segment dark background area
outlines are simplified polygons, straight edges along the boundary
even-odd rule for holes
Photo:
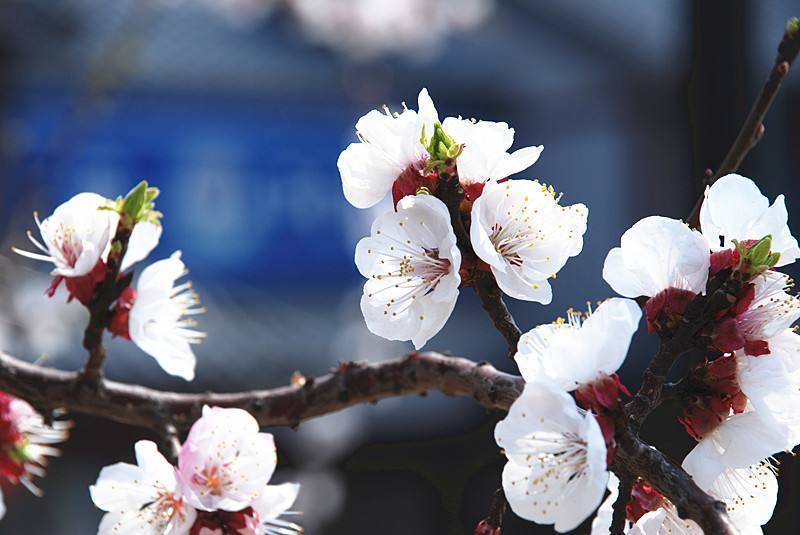
[[[507,121],[517,130],[515,147],[545,144],[544,154],[527,175],[554,184],[566,203],[584,202],[590,210],[584,250],[557,275],[552,305],[510,302],[523,329],[555,319],[567,308],[612,295],[600,276],[604,256],[631,224],[650,213],[684,218],[697,198],[703,171],[720,163],[771,65],[786,19],[798,14],[796,2],[585,0],[418,1],[432,11],[395,12],[403,2],[385,2],[369,19],[392,10],[391,25],[359,40],[358,24],[318,30],[329,17],[310,23],[292,3],[261,0],[63,0],[3,0],[0,9],[0,242],[0,347],[18,357],[65,369],[78,369],[85,358],[79,344],[86,315],[79,305],[65,305],[63,294],[48,301],[46,267],[8,253],[10,245],[23,245],[33,209],[45,215],[73,194],[87,190],[116,197],[144,178],[160,188],[165,234],[151,261],[180,248],[208,312],[200,321],[209,338],[198,350],[197,380],[189,385],[164,374],[152,359],[127,342],[111,341],[106,375],[117,380],[186,391],[227,390],[285,385],[293,371],[319,375],[343,360],[379,360],[406,354],[411,345],[384,341],[367,332],[358,308],[361,280],[352,261],[354,245],[385,206],[361,212],[347,204],[342,195],[335,158],[352,139],[356,118],[385,103],[398,110],[403,100],[415,109],[418,89],[428,87],[441,114]],[[300,508],[308,534],[466,534],[485,515],[503,463],[492,437],[498,415],[488,414],[470,399],[452,399],[433,393],[425,397],[393,399],[304,423],[297,430],[275,429],[281,463],[275,480],[302,482]],[[19,489],[5,489],[9,510],[0,534],[94,534],[100,517],[86,490],[103,465],[133,458],[133,443],[148,432],[78,416],[72,437],[41,483],[47,495],[41,501]],[[785,192],[795,235],[800,229],[798,169],[800,75],[790,76],[767,119],[765,137],[743,166],[770,198]],[[470,291],[463,291],[450,322],[425,348],[447,350],[515,372],[501,340]],[[790,460],[781,466],[781,497],[767,534],[797,532],[798,470]],[[667,406],[646,426],[645,435],[679,461],[691,445]],[[655,346],[641,329],[621,375],[634,388]],[[504,535],[551,532],[509,514]],[[470,24],[450,20],[467,5],[477,14]],[[404,42],[393,31],[401,25],[412,34]]]

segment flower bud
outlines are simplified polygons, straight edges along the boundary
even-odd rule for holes
[[[477,524],[473,535],[501,535],[501,528],[497,527],[493,527],[488,521],[484,519]]]

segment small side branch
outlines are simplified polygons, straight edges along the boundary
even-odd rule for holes
[[[111,319],[111,312],[110,307],[129,283],[130,279],[119,279],[122,262],[126,252],[131,231],[120,224],[113,243],[117,247],[109,255],[103,280],[89,305],[90,318],[84,333],[83,345],[89,354],[82,376],[85,382],[89,384],[96,384],[102,375],[102,367],[106,357],[106,351],[103,341],[103,335]]]
[[[610,530],[611,535],[625,535],[625,525],[627,517],[627,506],[630,500],[633,486],[636,478],[623,473],[619,475],[619,479],[618,496],[613,505],[613,509],[612,520]]]
[[[722,163],[712,177],[708,179],[707,184],[712,184],[719,178],[737,170],[746,156],[764,135],[765,128],[763,122],[784,80],[789,72],[791,65],[800,51],[800,23],[795,19],[790,19],[779,45],[775,62],[766,80],[738,135]],[[703,197],[701,196],[695,204],[686,221],[692,227],[697,228],[699,224],[699,215]]]

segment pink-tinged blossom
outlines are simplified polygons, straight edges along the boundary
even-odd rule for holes
[[[356,247],[355,262],[361,274],[368,279],[364,286],[361,307],[368,328],[372,333],[390,340],[411,340],[418,350],[443,327],[453,310],[459,293],[461,257],[450,222],[450,216],[443,202],[430,195],[416,195],[403,198],[395,210],[378,217],[373,223],[370,236],[360,240]]]
[[[772,252],[780,253],[780,257],[776,265],[780,267],[793,263],[800,255],[800,249],[787,224],[788,216],[783,195],[779,195],[771,205],[752,180],[737,174],[729,174],[719,179],[712,185],[706,188],[705,196],[700,213],[700,221],[702,232],[706,238],[712,251],[731,249],[735,247],[734,240],[742,243],[752,240],[759,240],[768,235],[772,237]]]
[[[137,464],[120,463],[103,468],[96,483],[89,489],[92,499],[96,506],[106,512],[99,526],[98,535],[187,535],[196,517],[196,511],[185,499],[179,487],[175,469],[158,451],[156,445],[149,441],[138,441],[135,446]]]
[[[105,261],[119,221],[119,216],[110,200],[94,193],[80,193],[56,208],[52,215],[41,221],[35,213],[35,220],[41,236],[41,242],[28,232],[28,238],[40,252],[34,253],[14,248],[15,252],[26,257],[52,263],[54,275],[71,278],[84,276],[91,272],[99,261]]]
[[[0,483],[4,480],[13,485],[21,484],[36,496],[41,496],[42,492],[33,481],[33,477],[44,477],[48,457],[58,456],[61,452],[52,445],[66,441],[68,436],[69,422],[53,422],[47,425],[42,416],[25,401],[7,394],[0,392]],[[0,519],[5,515],[5,506],[2,499],[2,489],[0,489]]]
[[[178,469],[187,501],[195,508],[206,511],[222,510],[235,512],[245,509],[260,500],[276,467],[277,455],[272,434],[259,432],[258,422],[248,413],[240,409],[228,409],[206,406],[200,419],[196,421],[180,451]]]
[[[564,207],[559,204],[560,199],[551,188],[533,180],[510,180],[499,183],[493,180],[486,184],[482,194],[472,206],[470,235],[472,245],[476,255],[490,266],[499,286],[504,293],[517,299],[549,304],[552,298],[552,291],[548,279],[554,277],[567,261],[581,252],[588,214],[588,210],[582,203]]]

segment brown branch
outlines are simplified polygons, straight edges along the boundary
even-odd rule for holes
[[[507,410],[524,388],[524,379],[499,371],[487,363],[477,363],[467,359],[426,352],[377,363],[344,363],[327,375],[292,386],[235,393],[212,393],[182,394],[115,382],[99,377],[99,390],[88,387],[78,372],[56,370],[24,362],[0,352],[0,390],[27,400],[40,411],[58,409],[105,418],[116,422],[147,428],[162,434],[171,424],[177,431],[186,431],[200,415],[203,405],[241,408],[251,413],[262,426],[296,426],[302,421],[364,403],[374,403],[384,398],[425,393],[435,389],[447,395],[472,397],[488,409]],[[628,432],[621,436],[615,460],[619,469],[646,479],[676,505],[681,513],[696,521],[710,533],[733,534],[724,512],[724,506],[701,491],[681,468]]]
[[[130,277],[119,279],[122,260],[126,253],[131,231],[121,220],[113,242],[116,248],[109,255],[103,280],[88,306],[90,317],[84,333],[83,346],[89,353],[89,357],[86,363],[82,374],[83,380],[89,383],[96,384],[102,375],[102,367],[107,354],[103,341],[103,335],[111,320],[112,312],[110,308],[130,281]]]
[[[780,88],[800,50],[800,27],[797,20],[793,18],[788,23],[779,46],[774,64],[757,98],[736,138],[723,161],[713,176],[707,181],[708,185],[713,184],[720,177],[736,171],[752,148],[758,143],[763,136],[765,130],[763,122]],[[703,199],[702,193],[700,197],[696,202],[686,221],[691,227],[699,228],[699,214]]]
[[[638,475],[652,485],[675,505],[681,517],[691,519],[698,523],[705,533],[717,535],[736,535],[738,531],[729,520],[724,503],[713,498],[700,489],[683,469],[673,463],[655,448],[641,441],[630,431],[618,438],[619,450],[614,460],[617,469],[629,473]]]
[[[390,397],[419,394],[435,389],[452,396],[471,396],[488,408],[506,410],[525,386],[522,378],[501,372],[486,363],[477,363],[461,358],[449,357],[436,353],[413,353],[402,358],[374,364],[344,363],[329,374],[315,379],[310,378],[302,385],[232,393],[209,393],[187,394],[160,391],[136,385],[130,385],[100,378],[101,391],[99,395],[81,382],[79,373],[52,369],[30,364],[0,353],[0,390],[24,399],[42,411],[59,408],[109,419],[117,422],[147,428],[162,434],[168,417],[178,431],[186,431],[201,414],[203,405],[243,408],[252,414],[262,426],[296,426],[302,421],[360,404],[371,403]]]
[[[645,419],[662,401],[662,391],[671,367],[681,355],[693,347],[695,335],[711,321],[719,311],[729,307],[736,302],[741,282],[731,278],[721,287],[707,296],[699,295],[690,303],[680,325],[672,337],[662,340],[658,351],[645,370],[641,386],[633,398],[624,408],[629,419],[629,424],[634,431],[638,430]]]
[[[610,535],[624,535],[625,531],[625,525],[627,517],[627,506],[630,501],[633,485],[637,478],[621,472],[619,475],[618,497],[613,506],[612,520],[610,530]]]

